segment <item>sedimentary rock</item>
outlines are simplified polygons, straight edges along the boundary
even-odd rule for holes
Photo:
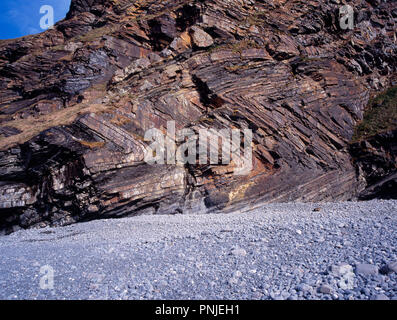
[[[350,142],[356,123],[361,120],[370,95],[395,83],[397,62],[395,1],[349,1],[357,14],[354,30],[342,30],[339,25],[339,4],[335,1],[325,1],[179,0],[152,1],[73,0],[67,18],[42,34],[0,42],[0,167],[1,193],[0,228],[8,231],[18,227],[57,225],[104,217],[159,213],[192,213],[230,210],[262,201],[315,201],[356,199],[366,188],[367,184],[352,160]],[[234,175],[235,165],[149,165],[144,160],[146,143],[143,138],[147,130],[154,128],[165,131],[170,120],[175,121],[177,129],[188,128],[197,133],[201,129],[251,129],[253,133],[253,170],[244,176]],[[13,197],[7,190],[14,189]]]

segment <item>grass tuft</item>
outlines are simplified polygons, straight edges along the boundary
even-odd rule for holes
[[[356,126],[354,135],[352,139],[354,143],[383,132],[392,130],[397,128],[397,86],[393,86],[370,100],[362,121]]]

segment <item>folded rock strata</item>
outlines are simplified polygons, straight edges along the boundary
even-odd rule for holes
[[[362,172],[369,171],[366,159],[355,164],[350,143],[355,125],[360,121],[370,96],[380,90],[396,83],[397,51],[396,33],[397,5],[396,1],[348,1],[356,12],[354,30],[340,30],[338,18],[341,1],[231,0],[173,0],[155,1],[73,0],[66,18],[44,33],[0,42],[0,228],[4,233],[21,228],[51,225],[62,225],[91,219],[141,214],[190,213],[221,211],[225,212],[260,202],[349,200],[373,195]],[[175,121],[177,129],[188,128],[196,132],[202,129],[251,129],[253,133],[253,170],[246,176],[234,175],[234,165],[149,165],[144,160],[146,143],[143,138],[148,129],[155,128],[165,131],[168,121]],[[364,151],[357,145],[353,152],[369,160],[378,148],[378,137]],[[388,178],[395,176],[395,162],[387,163]],[[395,146],[395,135],[386,142]],[[376,196],[381,197],[383,191],[377,189]]]

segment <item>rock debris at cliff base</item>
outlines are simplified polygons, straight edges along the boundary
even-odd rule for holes
[[[230,299],[275,299],[376,300],[397,299],[397,201],[368,201],[315,204],[303,204],[299,203],[266,205],[250,212],[235,212],[228,215],[213,215],[144,216],[129,218],[94,221],[65,227],[18,231],[12,235],[0,237],[0,299]],[[49,266],[53,272],[54,278],[53,289],[42,290],[40,285],[42,277],[48,274]],[[40,273],[44,266],[47,272]]]

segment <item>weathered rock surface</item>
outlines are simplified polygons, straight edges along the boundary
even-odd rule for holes
[[[392,131],[381,133],[357,143],[352,144],[351,149],[351,153],[354,160],[357,165],[360,176],[364,179],[367,187],[364,191],[360,193],[359,198],[365,200],[381,197],[387,199],[397,199],[397,172],[396,168],[397,158],[397,130]]]
[[[0,42],[0,204],[0,228],[6,232],[22,227],[57,225],[104,217],[160,213],[190,213],[221,210],[226,211],[257,202],[346,200],[362,196],[368,184],[353,161],[349,144],[356,123],[361,119],[370,94],[392,85],[396,78],[397,57],[395,1],[350,1],[357,14],[354,30],[340,30],[338,18],[339,4],[335,1],[295,1],[210,0],[146,1],[74,0],[66,19],[56,24],[55,28],[38,35]],[[143,160],[145,149],[144,132],[152,128],[165,129],[168,120],[175,120],[177,129],[189,128],[196,132],[203,128],[233,128],[253,130],[254,168],[247,176],[234,176],[235,166],[206,165],[164,166],[146,164]]]
[[[193,44],[197,46],[199,48],[206,48],[212,46],[214,43],[212,37],[207,33],[201,29],[195,26],[194,25],[191,29],[191,35]]]

